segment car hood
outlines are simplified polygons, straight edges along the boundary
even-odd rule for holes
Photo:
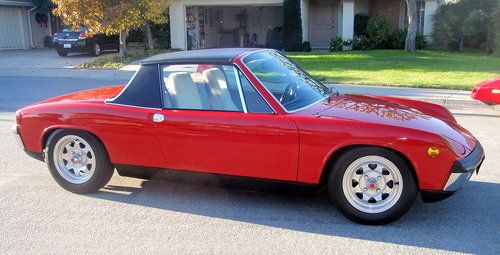
[[[466,131],[455,122],[443,120],[424,113],[423,112],[400,103],[395,102],[385,98],[384,99],[372,96],[354,95],[346,95],[333,102],[329,103],[330,107],[324,108],[316,113],[323,117],[327,117],[345,119],[378,124],[395,126],[433,133],[441,136],[445,136],[465,146],[468,150],[472,150],[476,144],[475,139]]]
[[[111,98],[119,94],[123,89],[125,85],[118,85],[116,86],[107,87],[101,88],[93,89],[77,92],[53,98],[38,103],[36,104],[43,103],[49,103],[67,101],[103,101],[107,99]]]

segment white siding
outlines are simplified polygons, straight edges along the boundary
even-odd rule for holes
[[[22,13],[22,8],[16,7],[0,7],[0,50],[13,49],[25,49],[25,42],[23,26]]]

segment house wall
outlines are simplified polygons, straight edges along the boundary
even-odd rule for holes
[[[432,33],[433,25],[433,17],[435,14],[439,6],[438,2],[434,0],[430,1],[426,1],[425,4],[425,13],[424,22],[423,35],[426,36],[430,35]],[[428,41],[429,40],[433,39],[430,37],[428,37]]]
[[[18,15],[16,15],[15,19],[7,21],[6,24],[1,24],[8,27],[15,27],[15,29],[19,29],[19,35],[21,35],[22,45],[21,49],[27,49],[31,48],[30,33],[30,29],[28,16],[28,12],[33,6],[16,5],[12,6],[8,5],[0,5],[3,10],[15,10]],[[43,40],[46,35],[51,35],[49,21],[46,26],[40,26],[35,19],[36,11],[30,12],[31,26],[33,45],[36,48],[44,48]]]
[[[400,17],[402,16],[402,12],[403,11],[402,4],[404,8],[403,0],[387,0],[383,1],[377,0],[369,0],[369,16],[384,16],[389,17],[392,21],[393,27],[398,28],[402,27],[401,21]]]
[[[369,13],[369,0],[356,0],[355,3],[355,14],[363,14],[368,15]]]

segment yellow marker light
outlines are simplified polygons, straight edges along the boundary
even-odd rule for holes
[[[436,147],[434,146],[432,146],[430,147],[429,148],[427,153],[429,154],[427,155],[433,158],[436,157],[440,154],[440,150]]]

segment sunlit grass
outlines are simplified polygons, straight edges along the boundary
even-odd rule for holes
[[[334,83],[344,83],[395,86],[442,88],[468,90],[476,83],[493,77],[500,76],[500,58],[485,55],[478,53],[457,53],[437,51],[419,51],[412,53],[396,50],[373,50],[371,51],[359,51],[328,53],[286,53],[289,57],[314,76],[323,81]]]

